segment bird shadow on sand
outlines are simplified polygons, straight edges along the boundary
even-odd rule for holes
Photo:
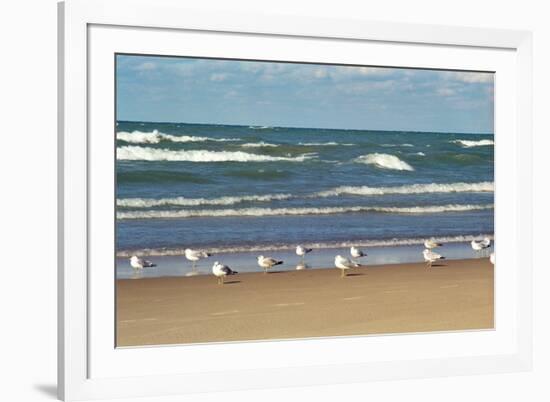
[[[351,274],[347,274],[344,276],[349,277],[362,276],[366,274],[362,273],[349,273]]]
[[[228,285],[241,283],[241,281],[237,280],[234,280],[230,281],[226,281],[225,280],[224,285]]]
[[[437,264],[432,264],[431,266],[427,267],[428,269],[434,267],[445,267],[448,265],[439,263]]]
[[[278,274],[287,272],[289,271],[271,271],[267,272],[267,275]]]

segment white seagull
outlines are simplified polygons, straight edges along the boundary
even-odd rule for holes
[[[192,269],[193,273],[196,273],[196,262],[202,259],[208,258],[212,255],[204,251],[199,250],[195,250],[187,248],[185,251],[185,255],[186,259],[192,261]]]
[[[306,248],[300,245],[299,244],[296,248],[296,254],[301,257],[302,264],[304,262],[304,258],[306,254],[312,251],[312,249],[310,248]]]
[[[444,245],[442,243],[438,243],[433,239],[427,239],[429,240],[425,240],[424,245],[426,249],[430,249],[430,250]]]
[[[156,265],[152,263],[152,262],[138,257],[138,256],[135,255],[130,258],[130,265],[135,269],[142,269],[146,267],[152,267],[156,266]]]
[[[433,250],[426,249],[423,251],[423,255],[424,259],[429,267],[431,267],[434,262],[445,259],[445,257],[432,251]]]
[[[350,253],[353,258],[357,258],[366,257],[367,255],[367,253],[363,252],[363,251],[356,247],[352,246],[350,249]]]
[[[337,268],[341,270],[341,277],[343,277],[346,275],[345,271],[351,268],[358,267],[361,265],[357,263],[356,262],[349,259],[341,256],[342,255],[337,255],[335,258],[334,263]]]
[[[490,255],[490,259],[489,257],[491,263],[494,265],[495,265],[495,254],[493,251]]]
[[[471,245],[472,249],[476,252],[476,254],[490,247],[491,245],[491,240],[487,237],[486,237],[482,240],[475,240],[475,239],[471,241]]]
[[[279,265],[283,263],[283,261],[268,257],[263,257],[265,256],[261,255],[257,257],[258,265],[263,268],[265,274],[267,273],[267,269],[269,269],[273,267],[274,266]]]
[[[212,269],[213,274],[216,276],[218,280],[218,284],[224,285],[224,278],[229,275],[233,275],[238,273],[239,272],[233,270],[226,265],[224,265],[216,261],[213,266]]]

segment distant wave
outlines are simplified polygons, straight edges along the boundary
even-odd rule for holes
[[[187,150],[174,150],[135,146],[123,146],[117,148],[117,160],[165,161],[207,162],[270,162],[279,161],[302,162],[306,160],[314,158],[315,154],[304,154],[294,157],[280,157],[252,154],[240,151],[233,152],[227,151]]]
[[[363,155],[355,159],[355,162],[368,164],[376,166],[381,168],[395,170],[415,171],[413,167],[407,163],[403,161],[396,156],[388,154],[378,153]]]
[[[117,212],[117,219],[158,219],[181,218],[210,217],[250,216],[251,217],[274,216],[307,215],[324,215],[367,212],[382,213],[411,214],[425,214],[451,212],[459,212],[490,209],[495,207],[491,204],[482,205],[458,204],[450,204],[448,205],[422,206],[406,207],[387,207],[365,206],[339,207],[309,207],[287,208],[252,208],[230,209],[199,210],[139,211]]]
[[[348,143],[343,143],[331,142],[319,143],[314,142],[310,143],[298,143],[298,145],[307,146],[353,146],[356,144]]]
[[[427,238],[408,238],[396,239],[377,239],[344,241],[305,243],[303,245],[308,248],[319,249],[344,248],[348,248],[352,246],[363,247],[382,247],[395,246],[422,245]],[[242,245],[215,247],[207,247],[208,252],[215,254],[226,253],[272,251],[290,250],[295,249],[296,243],[290,244],[264,244]],[[186,248],[148,248],[137,250],[122,250],[117,252],[117,257],[129,257],[133,255],[148,256],[176,256],[184,254]],[[428,237],[439,243],[448,243],[469,242],[474,239],[489,237],[491,240],[495,237],[490,234],[482,234],[470,235]]]
[[[375,195],[398,194],[412,194],[435,193],[489,192],[494,192],[494,182],[467,183],[459,182],[457,183],[439,184],[435,183],[427,184],[417,184],[400,186],[384,187],[354,186],[341,186],[325,191],[315,193],[315,196],[322,197],[327,197],[343,195]]]
[[[455,143],[463,146],[464,147],[472,147],[485,146],[489,146],[494,145],[494,141],[492,140],[485,139],[476,141],[472,140],[454,140],[450,142]]]
[[[136,208],[148,208],[162,206],[191,206],[214,205],[232,205],[244,202],[267,202],[275,200],[286,200],[292,198],[292,194],[268,194],[264,195],[229,196],[209,199],[203,198],[190,198],[180,197],[156,199],[144,198],[135,198],[117,199],[117,207]]]
[[[192,198],[178,197],[154,199],[152,198],[127,198],[117,199],[117,206],[124,208],[147,208],[165,206],[192,206],[215,205],[225,206],[237,204],[245,202],[266,202],[305,198],[317,198],[336,197],[342,195],[373,196],[397,194],[449,193],[478,192],[494,192],[494,182],[465,183],[459,182],[460,183],[436,184],[438,183],[424,184],[420,184],[386,187],[352,186],[342,186],[327,190],[301,196],[284,193],[284,194],[245,195],[239,196],[227,196],[215,198]]]
[[[156,130],[151,131],[153,132],[143,132],[139,131],[127,132],[122,131],[116,133],[117,140],[118,140],[130,143],[143,144],[157,144],[162,141],[181,142],[183,143],[188,142],[198,142],[213,141],[217,142],[238,141],[241,139],[237,138],[216,138],[196,136],[180,135],[172,135],[163,133]]]
[[[243,147],[251,148],[258,147],[279,147],[279,145],[270,143],[268,143],[261,141],[262,142],[254,143],[247,143],[240,145]]]
[[[247,127],[251,129],[260,130],[271,129],[273,127],[269,126],[249,126]]]
[[[405,143],[403,144],[380,144],[380,146],[385,147],[414,147],[414,145],[409,143]]]

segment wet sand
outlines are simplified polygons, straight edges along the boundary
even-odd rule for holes
[[[413,332],[482,329],[494,328],[494,276],[493,267],[487,258],[477,259],[445,261],[431,269],[420,263],[361,267],[348,271],[348,276],[341,278],[338,269],[311,269],[300,271],[240,274],[226,278],[226,285],[218,285],[214,275],[117,280],[117,346],[132,346],[336,336]]]

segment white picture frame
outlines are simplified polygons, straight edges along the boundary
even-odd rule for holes
[[[58,390],[60,398],[66,400],[155,396],[200,392],[342,383],[363,381],[519,371],[531,369],[532,356],[531,325],[531,292],[532,186],[531,79],[532,38],[530,32],[486,29],[373,22],[358,20],[328,20],[293,16],[215,13],[185,8],[185,3],[177,0],[69,0],[59,4],[59,338]],[[114,310],[112,280],[90,268],[102,252],[111,252],[100,244],[112,240],[107,228],[96,223],[112,216],[112,199],[108,191],[97,190],[97,176],[112,174],[112,166],[96,162],[107,158],[113,147],[103,150],[103,144],[93,133],[106,127],[111,118],[112,108],[102,106],[112,93],[109,59],[114,53],[133,51],[146,54],[178,54],[178,43],[193,43],[195,55],[214,55],[260,59],[271,59],[280,40],[286,43],[284,60],[291,60],[293,46],[299,51],[301,41],[308,41],[318,54],[295,53],[297,58],[345,63],[352,47],[363,46],[369,49],[373,65],[400,66],[495,71],[496,205],[495,233],[499,238],[499,267],[496,272],[496,329],[492,331],[319,339],[278,342],[246,342],[228,345],[167,346],[155,348],[115,349],[109,312]],[[227,45],[222,52],[207,44],[206,36]],[[335,352],[322,358],[317,354],[319,348]],[[319,55],[326,46],[332,46],[330,55]],[[146,371],[142,366],[157,367],[163,362],[162,369]],[[518,255],[520,238],[522,243],[521,270]],[[235,354],[252,357],[232,360]],[[225,356],[217,365],[215,355]],[[178,354],[186,358],[168,360]],[[97,291],[107,296],[99,300]],[[90,225],[90,210],[95,221]]]

